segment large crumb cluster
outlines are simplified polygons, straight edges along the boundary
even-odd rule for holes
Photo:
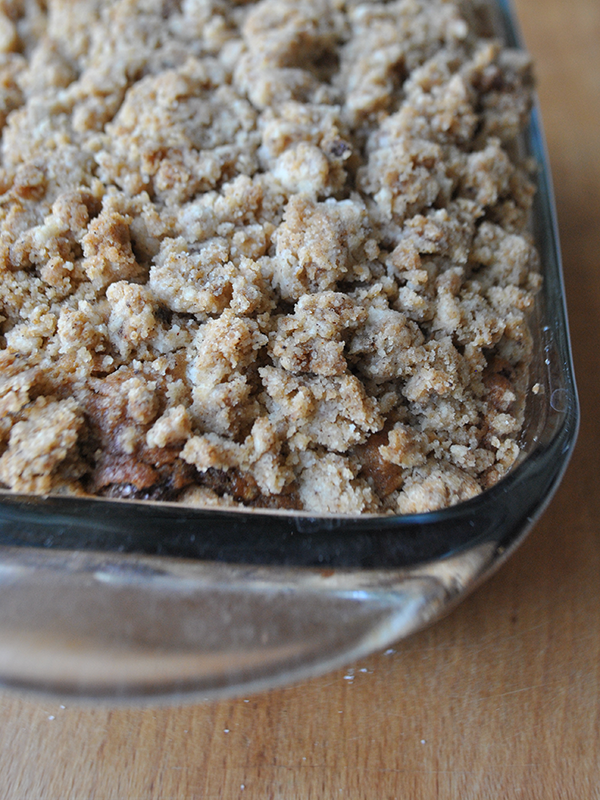
[[[320,514],[405,513],[429,511],[470,498],[496,482],[516,460],[531,349],[527,320],[539,282],[537,256],[526,229],[533,189],[515,143],[530,109],[531,78],[528,59],[490,39],[484,6],[457,0],[259,0],[0,0],[0,486],[16,492],[86,494],[135,499],[177,500],[191,505],[296,509]]]

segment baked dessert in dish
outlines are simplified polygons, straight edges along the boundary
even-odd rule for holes
[[[504,47],[490,35],[484,4],[441,0],[397,0],[387,3],[287,0],[236,3],[231,0],[84,0],[41,3],[6,0],[0,6],[2,161],[0,182],[0,485],[15,492],[75,494],[217,506],[302,510],[317,514],[402,514],[432,511],[471,498],[499,480],[517,459],[532,348],[528,320],[540,282],[539,259],[527,226],[533,194],[532,165],[521,160],[518,142],[531,106],[531,67],[527,55]]]

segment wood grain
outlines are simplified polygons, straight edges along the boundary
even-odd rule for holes
[[[600,274],[599,263],[600,194],[600,4],[597,0],[516,0],[527,44],[536,58],[540,97],[555,181],[575,358],[583,411],[582,433],[572,465],[553,503],[526,543],[499,573],[442,622],[383,653],[316,680],[248,699],[177,708],[129,709],[93,708],[0,694],[0,797],[10,800],[203,800],[214,798],[253,800],[360,800],[473,798],[600,798],[600,522],[600,426],[598,420],[598,376],[600,372]]]

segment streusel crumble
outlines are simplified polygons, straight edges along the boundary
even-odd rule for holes
[[[89,494],[132,499],[175,500],[194,505],[296,509],[320,514],[407,513],[433,510],[473,497],[502,477],[517,458],[531,348],[527,319],[539,284],[538,257],[526,227],[534,189],[515,143],[531,105],[530,63],[523,53],[504,48],[488,34],[482,0],[393,0],[387,3],[336,0],[4,0],[0,4],[0,122],[2,126],[0,193],[0,485],[16,492]]]

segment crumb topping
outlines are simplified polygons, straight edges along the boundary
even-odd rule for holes
[[[540,283],[538,256],[527,228],[534,184],[516,143],[531,107],[531,68],[527,55],[500,46],[480,0],[257,0],[182,0],[0,0],[0,486],[15,491],[177,501],[194,506],[291,509],[320,514],[406,514],[435,510],[475,496],[507,474],[518,455],[531,352],[528,318]]]

